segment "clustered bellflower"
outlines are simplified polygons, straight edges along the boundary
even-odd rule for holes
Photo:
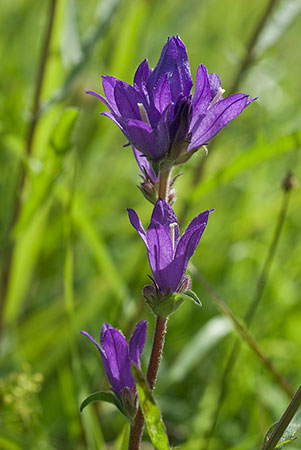
[[[232,120],[240,114],[254,99],[243,93],[238,93],[222,99],[223,90],[219,76],[213,72],[209,74],[206,68],[202,63],[197,69],[194,95],[190,94],[193,86],[186,47],[179,37],[172,36],[163,47],[158,63],[152,71],[146,58],[139,66],[134,77],[133,86],[112,76],[102,76],[102,83],[105,97],[92,91],[87,91],[105,103],[109,110],[101,113],[111,119],[117,124],[133,147],[137,149],[154,164],[164,158],[172,159],[176,164],[184,162],[200,147],[204,145]]]
[[[145,231],[138,216],[134,210],[128,209],[129,218],[132,225],[136,230],[142,239],[146,246],[150,265],[152,271],[154,286],[158,294],[162,297],[175,293],[185,291],[191,287],[191,281],[189,276],[185,276],[186,271],[189,260],[194,253],[207,224],[209,215],[212,210],[208,210],[204,211],[194,218],[180,239],[177,218],[172,208],[164,200],[159,199],[154,208],[149,227],[145,233]],[[147,291],[151,294],[151,286],[147,286]]]
[[[120,401],[123,407],[132,415],[135,413],[137,396],[134,379],[131,370],[131,364],[133,363],[140,368],[140,359],[142,354],[146,336],[147,321],[142,321],[138,323],[128,344],[122,333],[108,324],[104,323],[102,327],[100,338],[100,346],[96,340],[85,331],[80,332],[85,335],[95,344],[99,351],[101,356],[106,374],[114,392]]]

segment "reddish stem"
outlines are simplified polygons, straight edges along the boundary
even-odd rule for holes
[[[147,380],[149,384],[150,389],[153,390],[158,370],[162,355],[164,345],[167,322],[167,319],[157,316],[156,325],[154,336],[152,349],[147,375]],[[131,428],[128,450],[139,450],[141,441],[144,424],[144,419],[140,406],[135,418],[134,422]]]

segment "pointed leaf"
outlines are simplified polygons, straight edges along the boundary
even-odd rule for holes
[[[288,444],[297,439],[297,437],[295,437],[296,433],[301,429],[301,408],[299,408],[295,415],[288,426],[279,440],[279,441],[276,446],[275,449],[279,450],[286,446]],[[263,445],[263,449],[266,446],[269,440],[270,439],[275,428],[278,424],[278,422],[276,422],[276,423],[272,425],[266,434]]]
[[[201,300],[200,300],[195,292],[191,290],[187,290],[182,294],[184,295],[194,302],[197,306],[201,307],[202,305],[202,304]]]
[[[80,407],[80,411],[82,412],[84,408],[88,405],[93,402],[100,401],[102,401],[113,404],[125,417],[128,421],[132,421],[130,416],[127,412],[122,406],[120,401],[113,392],[103,391],[98,391],[96,392],[91,394],[81,403]]]
[[[140,404],[151,440],[155,450],[170,450],[168,439],[166,432],[165,426],[163,422],[161,412],[156,403],[141,371],[133,364],[132,366],[132,370],[136,383]]]

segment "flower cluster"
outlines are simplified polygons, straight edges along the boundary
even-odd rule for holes
[[[161,160],[166,157],[171,158],[177,163],[185,162],[197,149],[205,144],[232,120],[240,114],[254,99],[243,93],[238,93],[225,98],[222,97],[224,91],[221,87],[221,81],[217,74],[213,73],[208,74],[206,67],[202,64],[197,68],[195,91],[192,97],[191,90],[193,86],[187,52],[185,46],[178,36],[169,39],[164,46],[159,60],[155,68],[151,70],[146,59],[139,65],[134,77],[133,86],[112,76],[102,76],[102,83],[105,97],[92,91],[86,91],[95,96],[105,103],[109,110],[100,114],[107,116],[117,124],[133,147],[137,149],[153,163]]]
[[[86,91],[102,101],[109,110],[101,113],[115,122],[124,134],[131,145],[142,176],[141,190],[144,195],[154,206],[149,226],[145,232],[137,213],[132,209],[128,209],[129,220],[145,244],[152,273],[152,284],[144,287],[143,294],[146,301],[160,321],[165,320],[183,301],[183,297],[188,297],[200,305],[200,301],[191,289],[191,279],[186,273],[188,262],[194,253],[206,227],[211,209],[202,212],[193,219],[181,237],[176,216],[171,206],[175,200],[174,180],[170,178],[174,166],[186,162],[196,150],[203,146],[246,108],[254,99],[243,93],[239,93],[223,98],[224,91],[221,87],[221,81],[217,74],[208,72],[205,66],[201,64],[197,69],[195,87],[193,96],[191,90],[193,85],[188,58],[185,46],[178,36],[167,40],[162,50],[158,63],[154,69],[150,69],[146,58],[138,67],[132,85],[111,76],[102,76],[102,83],[105,97],[92,91]],[[137,326],[128,344],[121,333],[110,325],[104,324],[101,332],[100,345],[87,333],[82,331],[97,347],[101,355],[105,370],[113,390],[117,407],[132,418],[136,411],[136,389],[131,367],[133,363],[140,368],[140,358],[143,350],[146,334],[146,321],[141,321]],[[163,345],[151,353],[157,355],[154,362],[157,366],[149,371],[156,376],[160,357],[156,352],[162,351]],[[154,338],[154,346],[159,342],[159,338]],[[160,338],[164,339],[164,331]]]

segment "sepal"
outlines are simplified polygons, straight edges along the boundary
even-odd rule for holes
[[[147,304],[149,305],[155,315],[160,317],[167,318],[177,310],[181,305],[184,301],[188,299],[194,302],[197,306],[201,307],[202,304],[196,293],[190,289],[187,289],[180,292],[172,293],[168,293],[163,296],[160,292],[156,285],[146,285],[143,290],[143,295]],[[190,277],[187,277],[187,281],[184,284],[190,287],[189,284]]]

